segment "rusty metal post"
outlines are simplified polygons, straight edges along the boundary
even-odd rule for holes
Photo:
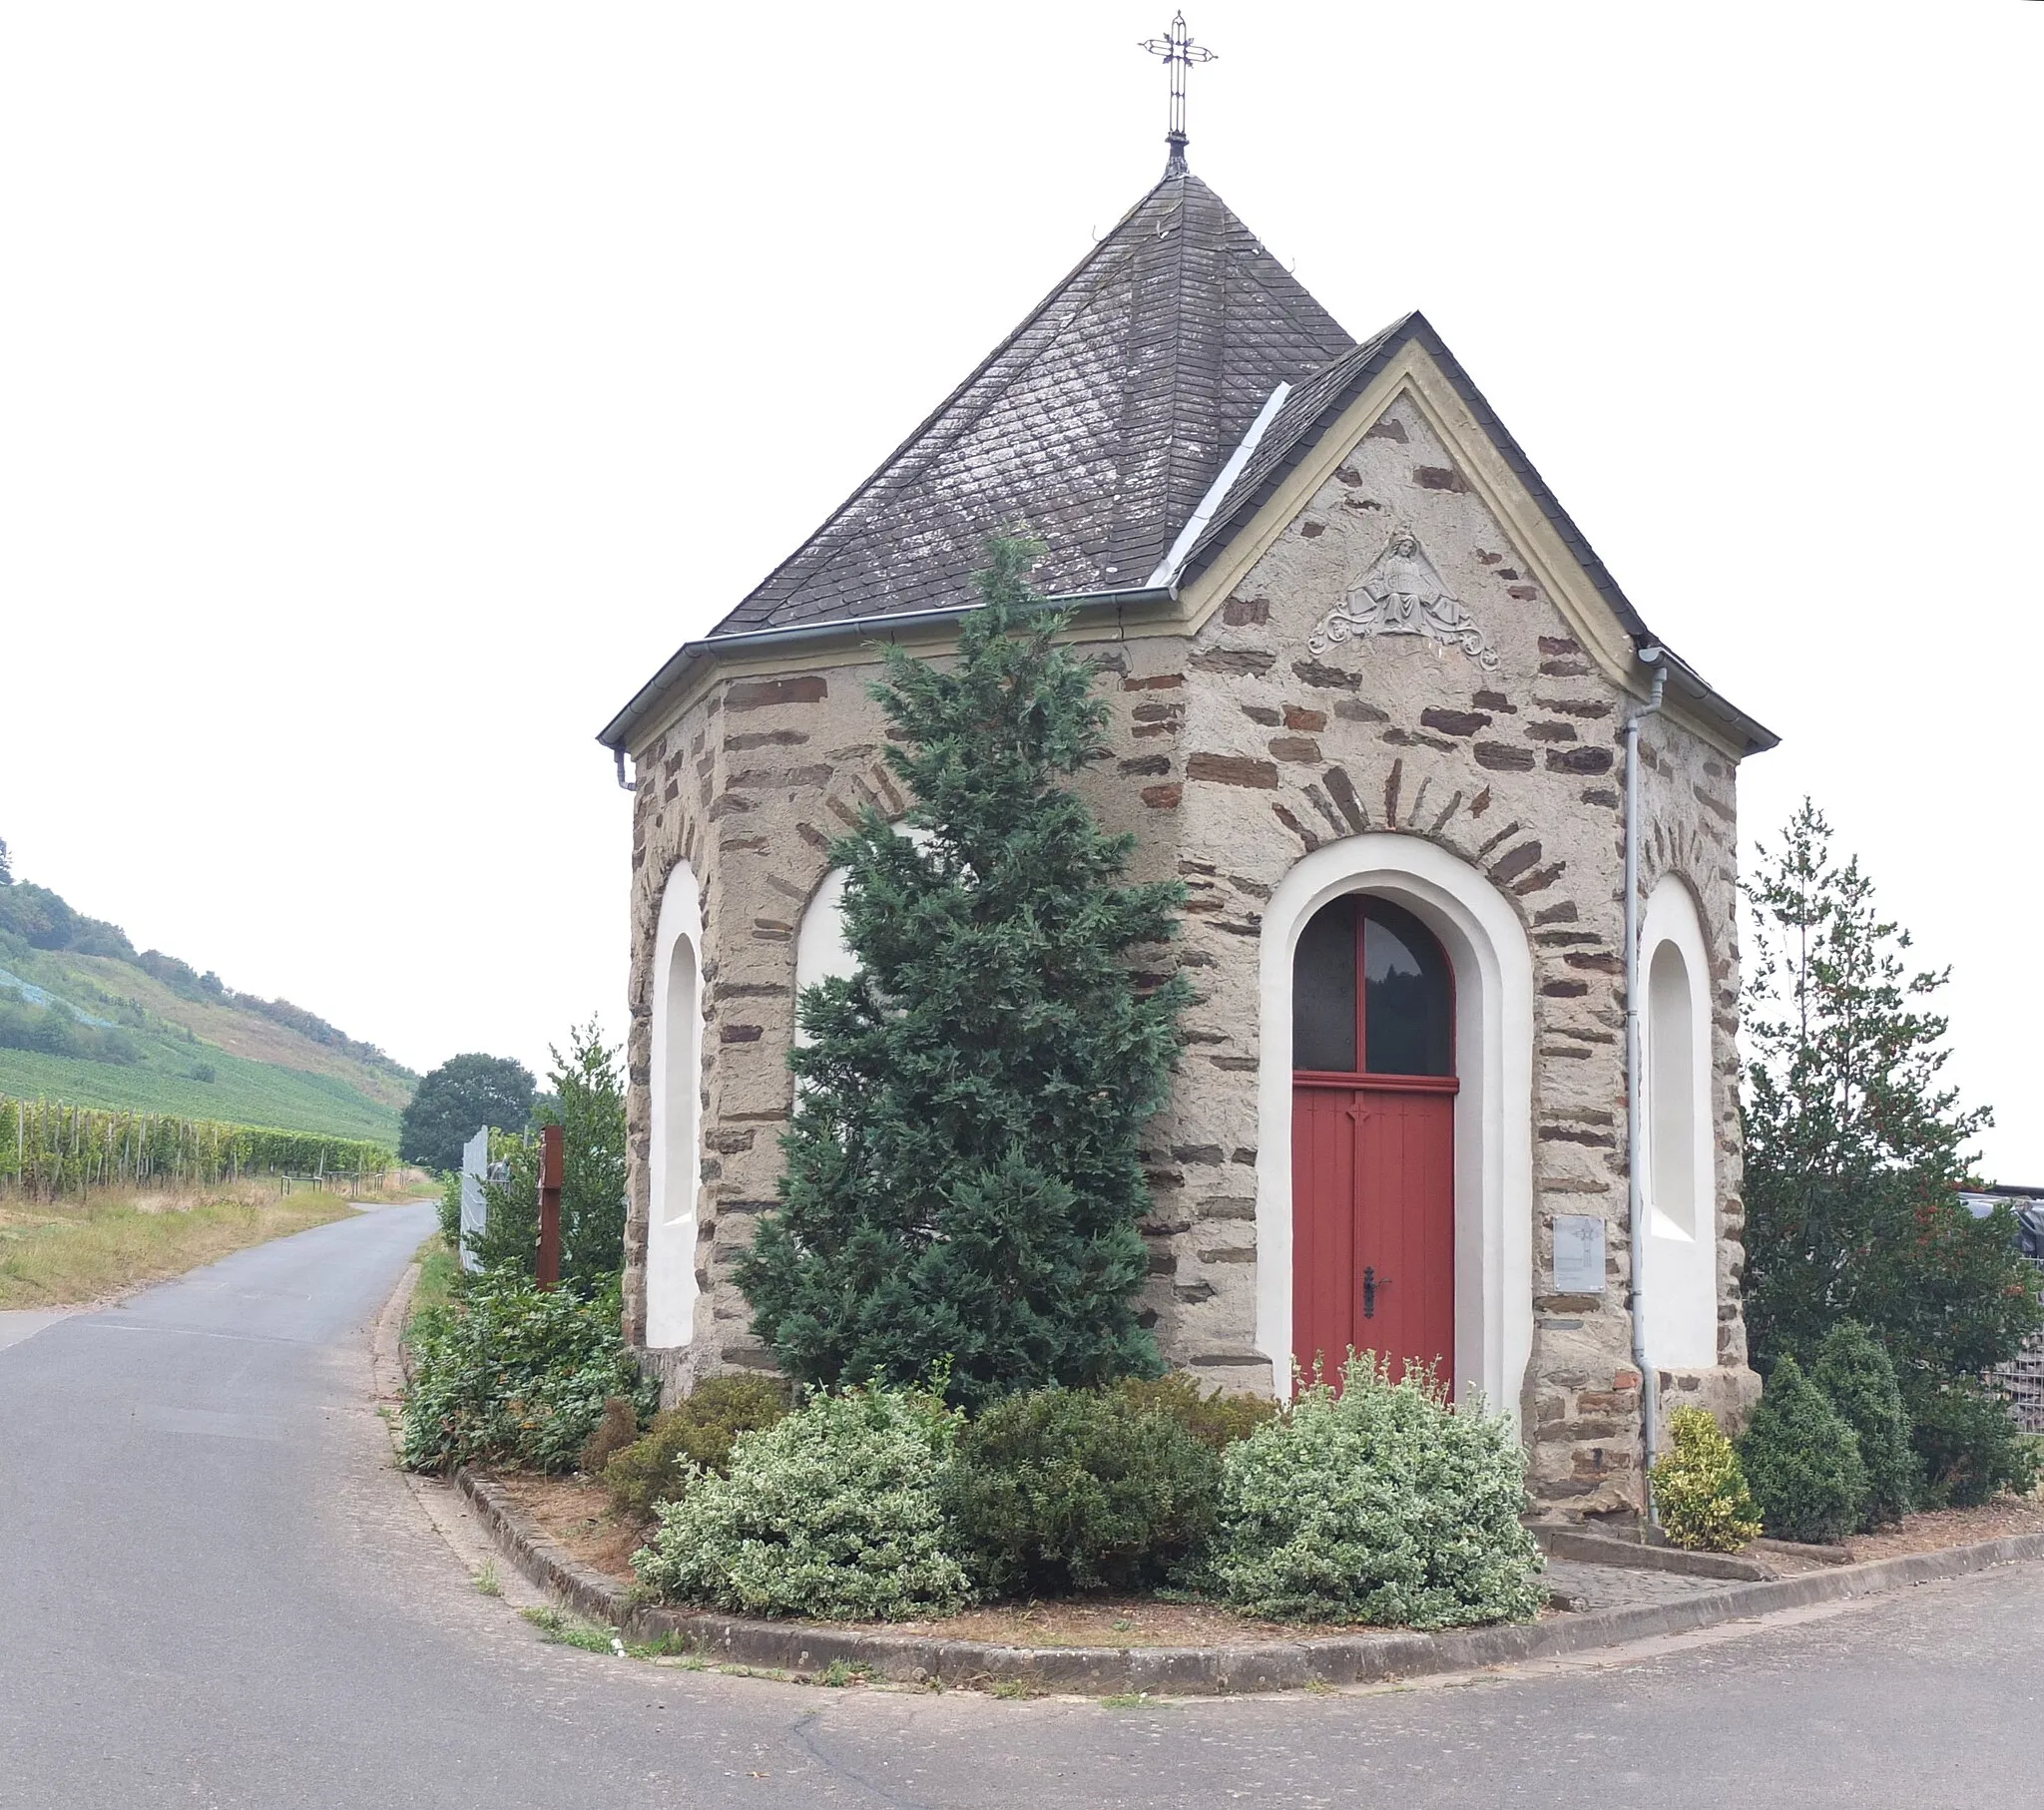
[[[560,1211],[563,1174],[563,1130],[558,1124],[542,1128],[539,1169],[539,1238],[536,1275],[539,1288],[552,1289],[559,1284],[561,1263],[561,1234]]]

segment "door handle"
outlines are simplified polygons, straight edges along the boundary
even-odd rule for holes
[[[1362,1293],[1362,1310],[1364,1319],[1373,1318],[1374,1314],[1378,1284],[1373,1267],[1367,1265],[1364,1271]]]

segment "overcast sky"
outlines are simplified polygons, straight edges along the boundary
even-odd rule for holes
[[[0,823],[22,874],[248,990],[288,996],[421,1069],[466,1048],[543,1059],[577,1017],[622,1029],[629,807],[593,734],[679,642],[702,633],[785,554],[1161,174],[1164,77],[1134,42],[1167,26],[1167,0],[1034,0],[1029,6],[259,4],[17,4],[0,14]],[[2036,813],[2044,313],[2037,180],[2044,169],[2044,6],[2017,0],[1792,0],[1709,6],[1202,0],[1190,22],[1221,59],[1193,75],[1191,163],[1353,333],[1425,309],[1660,635],[1785,741],[1741,773],[1748,844],[1813,793],[1932,963],[1953,965],[1954,1077],[1999,1116],[1986,1166],[2005,1180],[2044,1181]]]

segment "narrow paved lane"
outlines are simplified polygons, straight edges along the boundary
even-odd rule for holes
[[[0,1806],[246,1810],[432,1805],[438,1810],[564,1810],[589,1806],[1560,1806],[1613,1797],[1670,1810],[1763,1806],[2030,1807],[2044,1800],[2036,1756],[2044,1720],[2044,1567],[2022,1567],[1737,1637],[1699,1638],[1611,1664],[1538,1669],[1411,1691],[1137,1708],[805,1688],[618,1660],[545,1645],[505,1603],[480,1596],[397,1473],[369,1395],[368,1330],[431,1212],[407,1207],[365,1214],[251,1251],[102,1313],[72,1315],[0,1350]]]

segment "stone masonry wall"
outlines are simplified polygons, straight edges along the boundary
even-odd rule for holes
[[[1264,904],[1298,857],[1329,839],[1384,828],[1433,840],[1487,874],[1522,922],[1534,960],[1535,1337],[1521,1405],[1536,1497],[1574,1514],[1636,1508],[1640,1377],[1630,1361],[1623,1025],[1621,728],[1628,699],[1594,666],[1420,415],[1403,401],[1378,423],[1196,638],[1154,638],[1094,648],[1113,714],[1109,754],[1082,787],[1106,823],[1139,833],[1138,875],[1180,874],[1191,890],[1182,939],[1138,959],[1185,969],[1196,987],[1178,1082],[1145,1140],[1154,1204],[1144,1228],[1153,1256],[1142,1308],[1170,1360],[1228,1387],[1269,1387],[1270,1366],[1255,1347],[1259,942]],[[857,661],[824,670],[722,681],[637,758],[630,1041],[632,1153],[627,1312],[633,1340],[643,1343],[651,957],[662,887],[677,858],[695,866],[705,906],[704,1134],[696,1340],[672,1380],[768,1363],[728,1274],[774,1190],[791,1090],[784,1062],[793,1027],[794,933],[836,835],[866,800],[895,815],[905,803],[879,757],[886,725],[866,692],[876,669]],[[1646,728],[1643,894],[1667,871],[1693,887],[1710,941],[1721,1294],[1719,1370],[1663,1377],[1664,1392],[1736,1416],[1755,1397],[1741,1311],[1733,764],[1666,716]],[[1464,651],[1413,635],[1355,640],[1312,654],[1306,641],[1403,524],[1498,655],[1490,671]],[[1601,1298],[1545,1294],[1556,1212],[1603,1214],[1610,1268]]]

